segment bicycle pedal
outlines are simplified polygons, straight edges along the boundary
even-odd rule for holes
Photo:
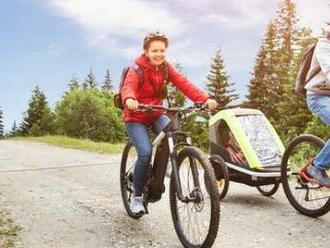
[[[300,177],[304,183],[309,183],[318,184],[315,180],[314,178],[310,177],[306,171],[302,171],[299,173]]]

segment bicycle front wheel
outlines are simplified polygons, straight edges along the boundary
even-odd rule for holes
[[[330,209],[330,190],[319,185],[311,182],[302,177],[300,173],[320,151],[324,145],[324,141],[315,136],[306,134],[294,138],[288,145],[283,156],[281,168],[282,182],[285,193],[292,206],[299,212],[304,215],[312,217],[318,217],[327,213]]]
[[[212,247],[218,232],[220,216],[220,204],[219,194],[217,188],[216,180],[212,166],[207,158],[202,151],[194,147],[187,147],[180,151],[177,161],[179,174],[183,196],[190,200],[182,201],[177,197],[176,183],[174,173],[172,173],[170,184],[170,199],[171,213],[176,232],[182,244],[186,247]]]

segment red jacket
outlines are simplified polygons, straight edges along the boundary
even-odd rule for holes
[[[142,55],[136,59],[135,62],[143,71],[144,79],[142,87],[139,87],[138,83],[139,77],[137,73],[132,69],[129,70],[126,76],[124,84],[121,91],[122,98],[125,108],[123,112],[123,116],[124,122],[136,122],[151,123],[157,119],[162,113],[158,112],[148,113],[139,111],[133,112],[126,109],[125,101],[129,98],[134,99],[143,104],[162,105],[164,101],[159,96],[159,92],[155,92],[154,88],[159,89],[164,85],[164,75],[158,68],[150,64],[148,58]],[[195,102],[204,102],[208,99],[208,95],[203,91],[201,91],[176,70],[173,66],[166,62],[168,67],[168,76],[170,82],[190,99]]]

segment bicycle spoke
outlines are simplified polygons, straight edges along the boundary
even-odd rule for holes
[[[178,214],[178,218],[182,228],[183,233],[185,233],[187,239],[193,244],[198,245],[204,241],[208,233],[210,227],[209,223],[211,218],[211,198],[208,193],[206,189],[206,185],[208,182],[204,180],[204,172],[203,168],[196,159],[185,159],[180,166],[179,173],[181,181],[182,191],[184,195],[198,199],[199,196],[201,202],[191,202],[187,203],[181,202],[177,197],[178,203],[177,210]],[[191,166],[196,166],[196,171],[199,176],[194,179],[193,174]],[[194,186],[198,179],[200,187]]]

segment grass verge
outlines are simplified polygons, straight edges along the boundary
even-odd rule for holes
[[[86,151],[104,153],[108,154],[117,153],[121,153],[124,147],[124,144],[113,144],[102,142],[94,142],[90,140],[86,139],[80,139],[72,138],[61,136],[43,136],[39,137],[18,137],[10,138],[10,140],[29,141],[44,143],[55,146],[66,148],[71,148]]]
[[[1,211],[0,212],[0,247],[5,248],[10,248],[15,247],[15,242],[17,239],[18,232],[22,229],[14,223],[10,218],[10,215],[8,211],[3,210]]]

